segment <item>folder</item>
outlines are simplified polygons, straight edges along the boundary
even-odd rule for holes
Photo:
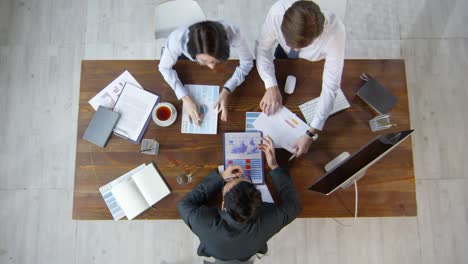
[[[138,144],[141,140],[151,118],[152,111],[159,101],[160,97],[157,95],[142,89],[130,83],[126,83],[120,96],[114,107],[114,111],[120,113],[121,117],[113,130],[115,135],[128,139],[132,143]]]
[[[101,147],[105,147],[112,132],[119,119],[120,114],[109,109],[103,106],[99,106],[85,132],[83,138],[84,139],[92,143]]]

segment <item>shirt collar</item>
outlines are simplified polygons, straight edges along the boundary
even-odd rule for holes
[[[188,36],[189,32],[189,28],[187,27],[184,32],[183,35],[182,40],[183,50],[187,58],[188,58],[192,61],[196,61],[196,58],[192,58],[188,51],[188,42],[189,38]]]

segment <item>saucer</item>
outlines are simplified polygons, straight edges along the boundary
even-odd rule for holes
[[[175,121],[177,117],[177,111],[175,107],[171,103],[165,102],[161,102],[163,103],[159,103],[156,107],[155,106],[152,112],[152,118],[153,120],[158,126],[165,127],[172,125]],[[171,117],[167,120],[163,121],[159,120],[156,115],[157,110],[163,106],[165,106],[170,108],[172,112],[172,113]]]

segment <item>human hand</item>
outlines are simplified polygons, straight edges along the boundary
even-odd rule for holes
[[[305,134],[298,138],[298,139],[293,147],[297,150],[296,151],[294,154],[295,157],[299,157],[304,154],[308,152],[309,148],[313,141],[313,139],[306,134]]]
[[[258,148],[265,153],[266,158],[268,166],[273,170],[277,168],[278,166],[276,159],[275,153],[275,149],[273,143],[273,142],[270,136],[265,137],[267,138],[263,137],[262,136],[263,144],[258,144]]]
[[[198,126],[200,125],[202,118],[202,117],[198,110],[198,106],[194,103],[190,96],[187,95],[182,98],[184,105],[186,105],[187,112],[189,116],[190,119]]]
[[[267,115],[273,114],[281,107],[282,103],[282,97],[280,92],[278,86],[274,86],[267,89],[260,103],[260,107],[263,113]]]
[[[227,169],[225,169],[221,176],[222,177],[224,181],[229,181],[235,178],[241,177],[244,173],[243,168],[237,165],[229,165]]]
[[[218,106],[218,113],[221,113],[221,120],[225,122],[227,121],[228,112],[227,108],[229,92],[225,89],[223,88],[219,95],[219,96],[216,102],[213,106],[213,107],[215,110]]]

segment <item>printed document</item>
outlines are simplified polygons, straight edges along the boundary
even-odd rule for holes
[[[97,110],[100,105],[110,109],[113,109],[124,87],[125,83],[130,83],[138,88],[143,89],[142,87],[130,73],[126,70],[119,76],[108,85],[89,101],[94,110]]]
[[[295,144],[298,138],[305,134],[306,130],[310,127],[305,123],[292,112],[284,106],[274,114],[268,116],[263,113],[253,122],[253,125],[257,130],[262,132],[264,137],[268,135],[272,138],[275,147],[279,148],[283,148],[287,150],[292,153],[296,152]]]
[[[233,165],[237,165],[243,168],[245,177],[249,178],[253,184],[264,184],[264,176],[262,152],[257,146],[261,143],[261,132],[229,132],[224,134],[224,162],[225,166]]]
[[[212,107],[216,102],[218,98],[219,92],[219,86],[201,85],[185,85],[185,86],[193,100],[195,104],[199,107],[199,111],[203,118],[200,126],[198,126],[190,120],[185,104],[183,107],[181,129],[181,133],[200,134],[217,134],[218,114],[218,109]]]
[[[121,116],[114,129],[114,132],[133,141],[137,141],[144,128],[153,109],[159,98],[160,97],[142,89],[130,83],[126,83],[122,92],[114,108],[114,111],[120,113]]]

